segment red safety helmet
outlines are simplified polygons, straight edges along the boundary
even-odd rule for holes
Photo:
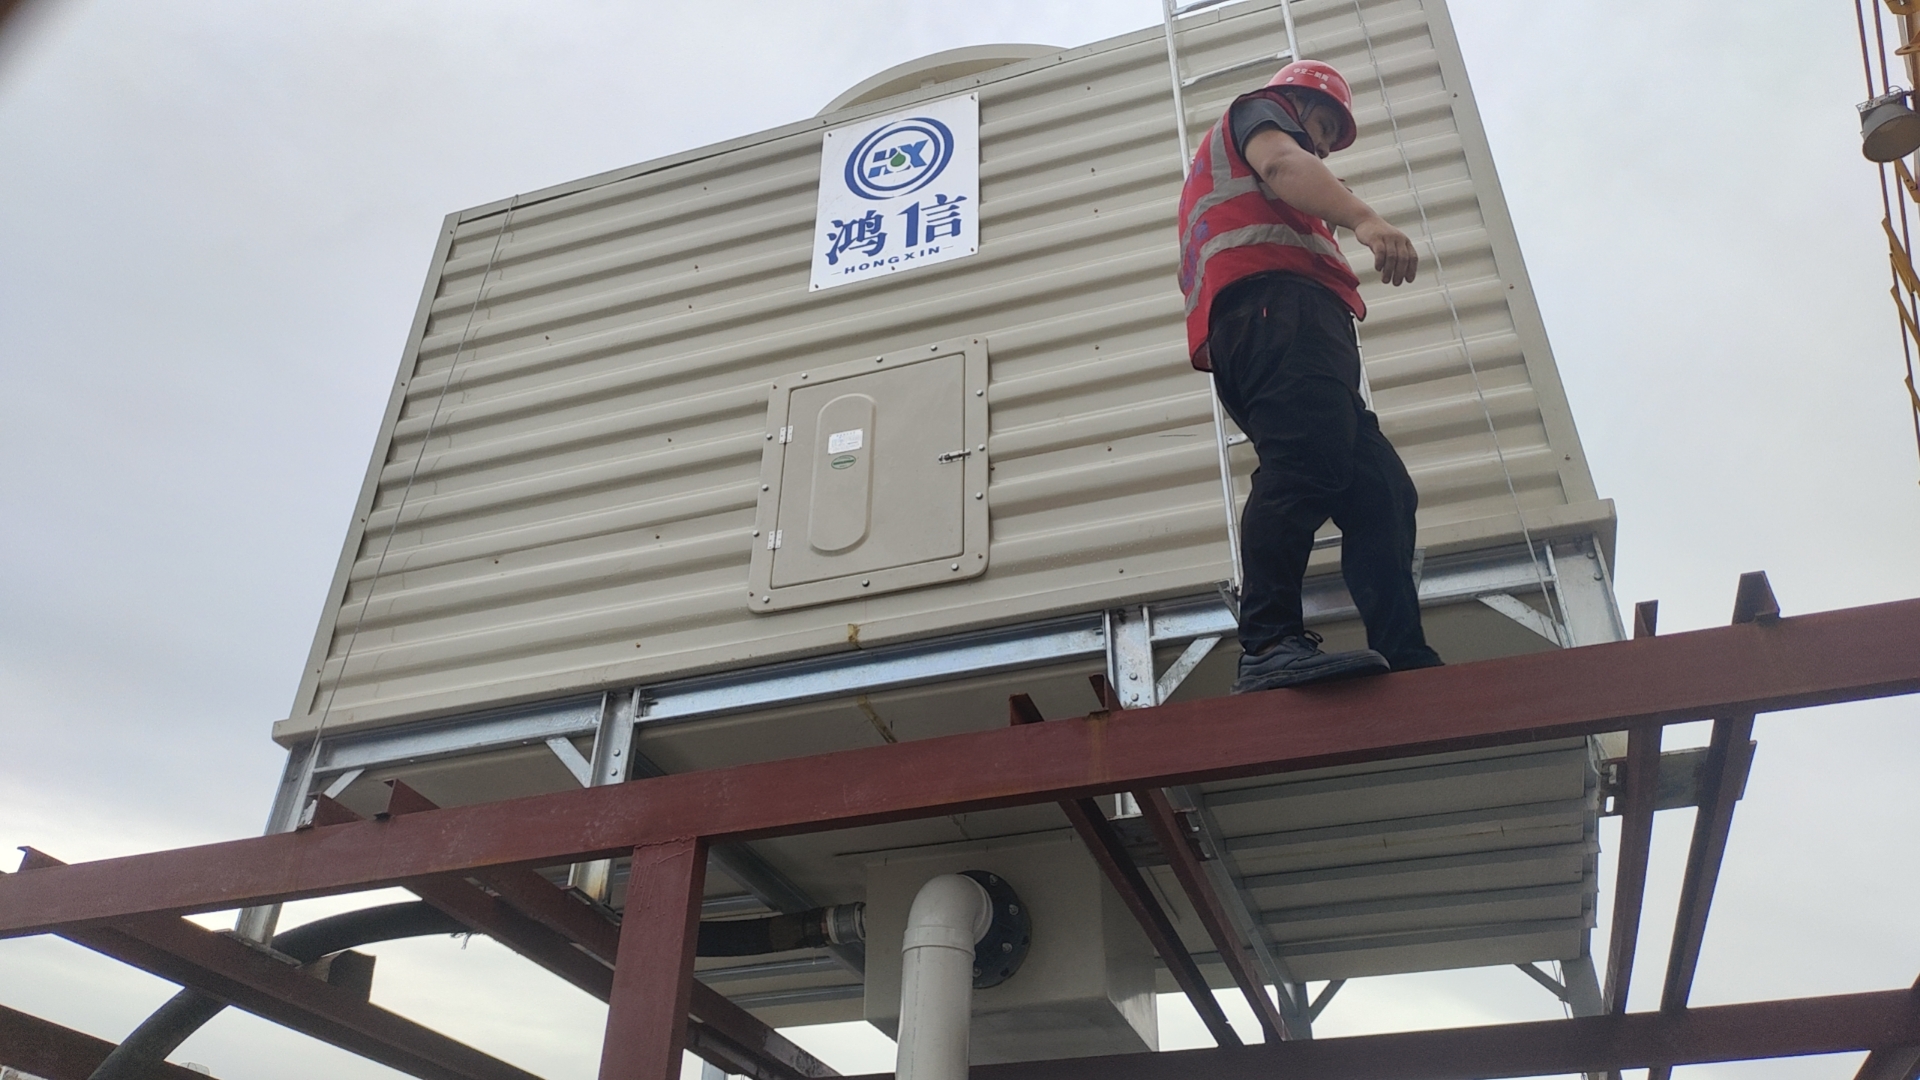
[[[1322,93],[1337,106],[1342,124],[1341,131],[1330,150],[1337,151],[1347,148],[1355,141],[1357,132],[1352,110],[1353,96],[1348,83],[1338,70],[1321,61],[1302,60],[1285,65],[1266,85],[1270,88],[1297,88]]]

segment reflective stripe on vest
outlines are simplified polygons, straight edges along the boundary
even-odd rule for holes
[[[1358,281],[1324,223],[1268,195],[1259,178],[1229,142],[1230,109],[1209,131],[1183,192],[1183,205],[1192,196],[1180,223],[1181,259],[1179,274],[1184,301],[1191,358],[1198,369],[1210,368],[1205,349],[1211,301],[1236,280],[1258,273],[1278,271],[1300,275],[1334,292],[1356,316],[1364,316],[1365,308],[1358,294]],[[1256,91],[1235,101],[1257,96],[1276,98],[1265,91]]]
[[[1329,257],[1345,259],[1336,244],[1317,235],[1303,234],[1285,224],[1254,224],[1209,237],[1201,246],[1195,277],[1201,279],[1209,261],[1222,250],[1261,244],[1275,244],[1301,248]],[[1197,288],[1186,296],[1185,311],[1191,314],[1204,292]]]

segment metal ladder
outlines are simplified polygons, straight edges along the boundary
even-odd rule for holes
[[[1184,4],[1161,0],[1182,177],[1190,171],[1192,159],[1185,103],[1185,91],[1221,78],[1259,68],[1275,69],[1297,57],[1297,44],[1290,0],[1281,3],[1288,46],[1280,53],[1263,55],[1191,76],[1183,75],[1178,46],[1177,24],[1184,16],[1223,5],[1233,0],[1190,0]],[[1131,641],[1148,625],[1145,608],[1108,614],[1109,682],[1117,688],[1137,679],[1143,666],[1151,701],[1135,695],[1130,706],[1159,704],[1220,639],[1216,636],[1196,640],[1167,674],[1168,685],[1154,686],[1152,644]],[[1310,1009],[1304,1000],[1306,987],[1294,981],[1252,912],[1239,875],[1222,859],[1208,860],[1207,867],[1240,932],[1247,937],[1262,977],[1278,991],[1281,1009],[1300,1025],[1297,1034],[1311,1039]],[[1241,543],[1229,449],[1238,439],[1229,438],[1218,388],[1210,377],[1208,383],[1231,565],[1231,589],[1236,602],[1242,585]],[[1179,789],[1177,796],[1212,833],[1218,830],[1198,789]],[[1225,845],[1215,845],[1222,856]]]
[[[1184,4],[1163,0],[1163,23],[1175,113],[1179,158],[1184,179],[1192,161],[1184,97],[1187,90],[1220,78],[1261,67],[1271,68],[1291,61],[1299,55],[1290,0],[1281,4],[1288,46],[1282,53],[1263,55],[1191,76],[1183,76],[1178,47],[1177,22],[1185,16],[1228,3],[1234,0],[1191,0]],[[1231,570],[1230,588],[1236,599],[1242,585],[1241,542],[1228,447],[1236,441],[1228,436],[1225,424],[1226,419],[1216,386],[1209,378],[1210,404],[1215,434]]]

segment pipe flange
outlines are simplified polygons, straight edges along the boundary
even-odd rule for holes
[[[1032,933],[1031,917],[1018,895],[1004,879],[986,871],[973,870],[962,873],[985,889],[992,903],[992,922],[986,933],[975,946],[973,989],[983,989],[1003,983],[1021,967],[1030,949]]]

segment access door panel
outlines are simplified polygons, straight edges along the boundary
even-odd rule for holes
[[[773,385],[749,607],[767,611],[979,577],[987,568],[985,344],[972,338],[822,370],[797,373]]]

